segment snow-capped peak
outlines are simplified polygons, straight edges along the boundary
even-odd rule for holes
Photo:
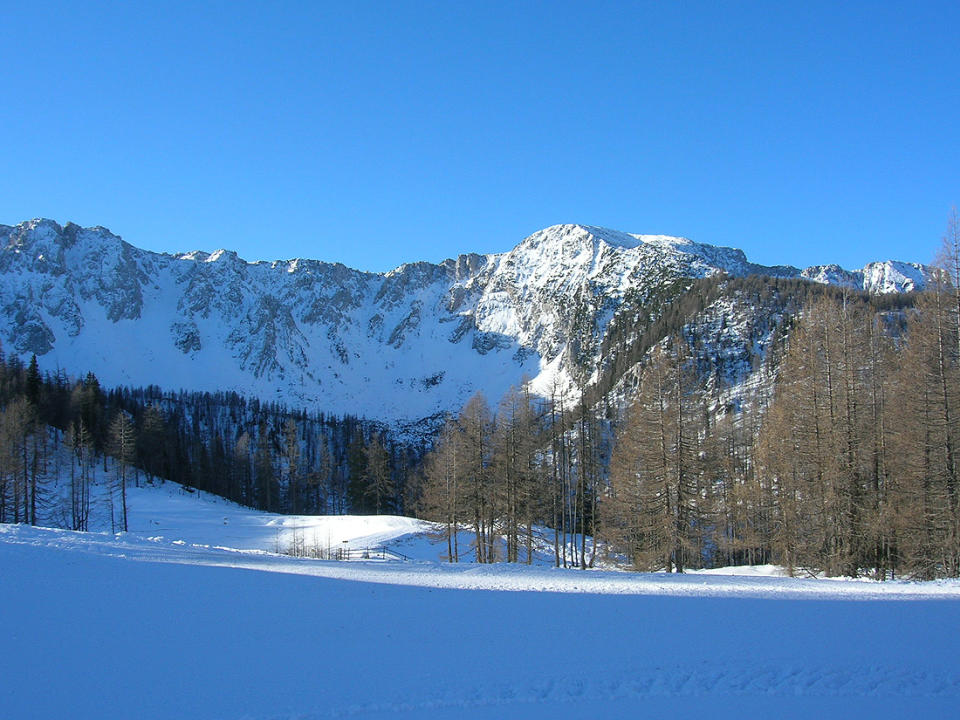
[[[875,263],[852,273],[830,265],[801,271],[788,267],[767,268],[750,263],[740,250],[701,244],[681,237],[631,234],[588,225],[557,225],[535,232],[505,254],[465,255],[437,264],[415,261],[387,273],[358,272],[342,265],[305,259],[250,263],[228,250],[167,255],[138,250],[103,228],[82,228],[39,218],[14,227],[0,226],[0,337],[5,351],[38,356],[43,369],[96,373],[108,386],[161,384],[169,389],[228,390],[341,414],[350,413],[406,423],[459,407],[477,389],[494,399],[527,374],[544,394],[558,388],[573,395],[600,361],[602,342],[613,318],[626,301],[642,302],[680,277],[702,277],[721,272],[736,276],[758,273],[844,284],[881,293],[921,288],[929,270],[909,263]]]
[[[921,264],[889,261],[867,263],[861,270],[849,271],[834,264],[813,266],[802,271],[801,276],[812,281],[825,284],[832,284],[877,294],[918,291],[925,288],[931,276],[930,268]]]

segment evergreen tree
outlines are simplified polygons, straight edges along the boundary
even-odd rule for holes
[[[356,427],[350,438],[346,454],[347,466],[347,497],[349,504],[350,512],[354,514],[369,514],[372,509],[370,501],[370,495],[367,491],[367,461],[366,444],[361,427]]]
[[[29,363],[26,375],[26,399],[36,407],[40,402],[41,385],[42,383],[36,354],[33,354]]]
[[[296,421],[292,418],[288,418],[284,425],[284,461],[286,470],[288,506],[288,511],[295,515],[300,513],[301,504],[300,499],[300,486],[301,472],[300,465],[301,457],[299,435],[299,431]]]
[[[365,456],[364,473],[366,488],[365,492],[367,503],[370,503],[375,514],[379,515],[390,509],[388,504],[393,494],[392,490],[391,455],[384,445],[382,435],[374,432],[369,443],[364,449]]]

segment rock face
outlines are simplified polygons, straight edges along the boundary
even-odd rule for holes
[[[921,290],[925,287],[930,275],[929,269],[921,264],[892,261],[868,263],[863,269],[856,271],[848,271],[836,265],[813,266],[802,271],[801,277],[820,283],[837,285],[854,289],[864,290],[873,293],[911,292]]]
[[[755,274],[802,278],[878,292],[921,290],[930,272],[924,266],[897,262],[873,263],[854,273],[834,266],[801,269],[753,265],[740,250],[698,244],[682,238],[636,235],[581,225],[559,225],[534,233],[509,252],[497,255],[465,255],[439,263],[411,263],[384,274],[360,272],[341,265],[308,260],[247,263],[228,250],[168,255],[139,250],[103,228],[36,220],[0,229],[0,339],[6,352],[38,356],[42,368],[77,374],[93,370],[105,385],[158,385],[166,389],[229,390],[294,405],[406,424],[458,407],[480,389],[493,401],[525,375],[533,380],[534,390],[547,396],[554,388],[575,392],[597,368],[602,339],[618,308],[626,301],[640,302],[681,277],[701,277],[723,272],[736,276]]]

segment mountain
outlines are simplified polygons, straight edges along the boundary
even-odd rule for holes
[[[312,259],[248,263],[229,251],[161,254],[138,249],[102,227],[87,228],[40,219],[0,228],[0,340],[5,350],[25,357],[35,353],[44,371],[93,372],[106,385],[158,385],[166,389],[225,390],[338,414],[355,414],[403,425],[458,408],[478,389],[494,400],[527,375],[535,391],[548,396],[554,389],[572,394],[599,375],[607,333],[623,308],[641,308],[673,290],[681,278],[760,275],[801,279],[882,293],[922,290],[931,270],[919,264],[882,261],[853,272],[831,265],[801,270],[790,266],[767,267],[750,263],[741,250],[707,245],[676,237],[632,234],[582,225],[557,225],[532,234],[506,254],[467,254],[438,263],[408,263],[386,273],[370,273]]]

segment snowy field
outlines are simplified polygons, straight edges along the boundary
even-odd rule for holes
[[[771,568],[680,576],[439,563],[443,545],[424,535],[425,524],[402,518],[280,518],[165,486],[133,491],[130,533],[117,536],[0,525],[0,617],[4,647],[0,657],[0,718],[89,718],[309,720],[316,718],[739,718],[922,718],[957,717],[960,687],[960,584],[810,580],[778,577]],[[315,532],[318,542],[363,547],[386,544],[415,559],[408,562],[308,560],[265,552],[296,533]]]

